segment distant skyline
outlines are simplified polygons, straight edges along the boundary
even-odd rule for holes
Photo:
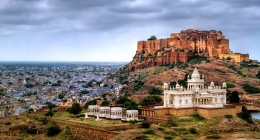
[[[260,2],[256,0],[163,0],[72,0],[0,0],[0,61],[119,61],[124,62],[131,61],[137,48],[137,41],[142,40],[147,40],[151,35],[155,35],[158,39],[165,38],[169,38],[171,33],[178,33],[182,30],[190,29],[207,30],[220,30],[229,41],[231,51],[239,53],[250,53],[250,59],[255,59],[260,60],[259,50],[260,38]]]

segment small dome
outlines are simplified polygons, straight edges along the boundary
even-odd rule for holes
[[[210,85],[212,87],[214,87],[214,82],[212,81]]]
[[[198,68],[195,68],[191,76],[192,80],[194,77],[195,79],[200,78],[200,75],[197,69]]]
[[[224,88],[228,87],[227,86],[225,82],[222,84],[223,89]]]
[[[177,83],[176,86],[176,88],[181,86]]]

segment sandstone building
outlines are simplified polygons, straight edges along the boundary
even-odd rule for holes
[[[206,58],[211,59],[225,59],[229,58],[236,62],[249,61],[249,54],[244,54],[234,53],[230,50],[229,45],[229,40],[225,38],[221,31],[209,30],[211,31],[202,31],[191,29],[187,29],[189,30],[184,30],[179,33],[174,33],[170,35],[170,38],[144,41],[138,41],[137,46],[137,50],[132,62],[130,64],[130,68],[133,69],[152,66],[162,65],[180,62],[187,62],[190,58],[196,54],[200,56],[208,57]]]

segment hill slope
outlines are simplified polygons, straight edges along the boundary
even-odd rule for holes
[[[244,84],[248,84],[254,86],[259,86],[260,82],[256,75],[259,70],[259,63],[250,61],[251,62],[240,63],[236,63],[224,60],[204,60],[198,57],[191,60],[187,63],[183,63],[173,64],[165,66],[149,67],[143,69],[139,69],[132,71],[127,71],[128,64],[113,75],[111,77],[117,78],[118,81],[123,84],[128,84],[122,89],[121,93],[126,92],[124,93],[132,95],[141,94],[147,94],[149,90],[153,87],[157,87],[162,88],[163,83],[166,82],[168,83],[176,81],[176,82],[181,79],[185,79],[187,74],[191,75],[194,68],[198,68],[200,74],[205,76],[205,86],[209,85],[212,80],[216,84],[214,85],[221,86],[223,82],[227,83],[229,87],[232,87],[241,92],[245,92],[242,88]],[[137,85],[135,81],[141,81],[140,87],[136,89]]]

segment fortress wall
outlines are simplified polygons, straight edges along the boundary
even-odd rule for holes
[[[209,109],[199,108],[198,111],[198,115],[203,116],[203,117],[208,119],[221,116],[229,115],[236,116],[236,108],[223,108]]]
[[[173,121],[172,117],[170,116],[168,117],[164,118],[166,117],[162,118],[156,117],[145,117],[145,120],[148,122],[153,123],[168,124],[172,123]]]
[[[187,62],[189,59],[190,58],[195,54],[192,52],[179,52],[179,61],[183,62]]]
[[[165,116],[165,115],[169,114],[169,109],[167,108],[163,108],[161,109],[155,109],[154,112],[154,117],[159,118],[164,118]]]
[[[180,62],[186,62],[195,54],[192,52],[170,52],[166,54],[165,55],[163,58],[163,62],[166,62],[163,64],[168,64]]]
[[[173,115],[179,117],[190,116],[195,115],[199,115],[205,118],[210,119],[216,117],[224,116],[225,115],[229,115],[236,116],[236,114],[242,111],[242,105],[227,105],[226,107],[222,108],[178,108],[180,109],[172,108],[166,108],[156,109],[152,109],[144,110],[146,109],[141,109],[141,116],[146,117],[163,118],[167,117],[167,114]]]
[[[231,59],[234,60],[236,62],[250,61],[249,60],[249,55],[245,54],[219,54],[219,58],[222,59],[222,58],[227,59],[229,57],[233,58]]]
[[[249,60],[249,54],[241,54],[242,60],[243,61],[244,61],[248,62]]]
[[[173,109],[171,108],[169,112],[169,114],[179,117],[189,116],[194,115],[196,115],[197,111],[196,113],[196,108],[192,108],[178,109]]]

